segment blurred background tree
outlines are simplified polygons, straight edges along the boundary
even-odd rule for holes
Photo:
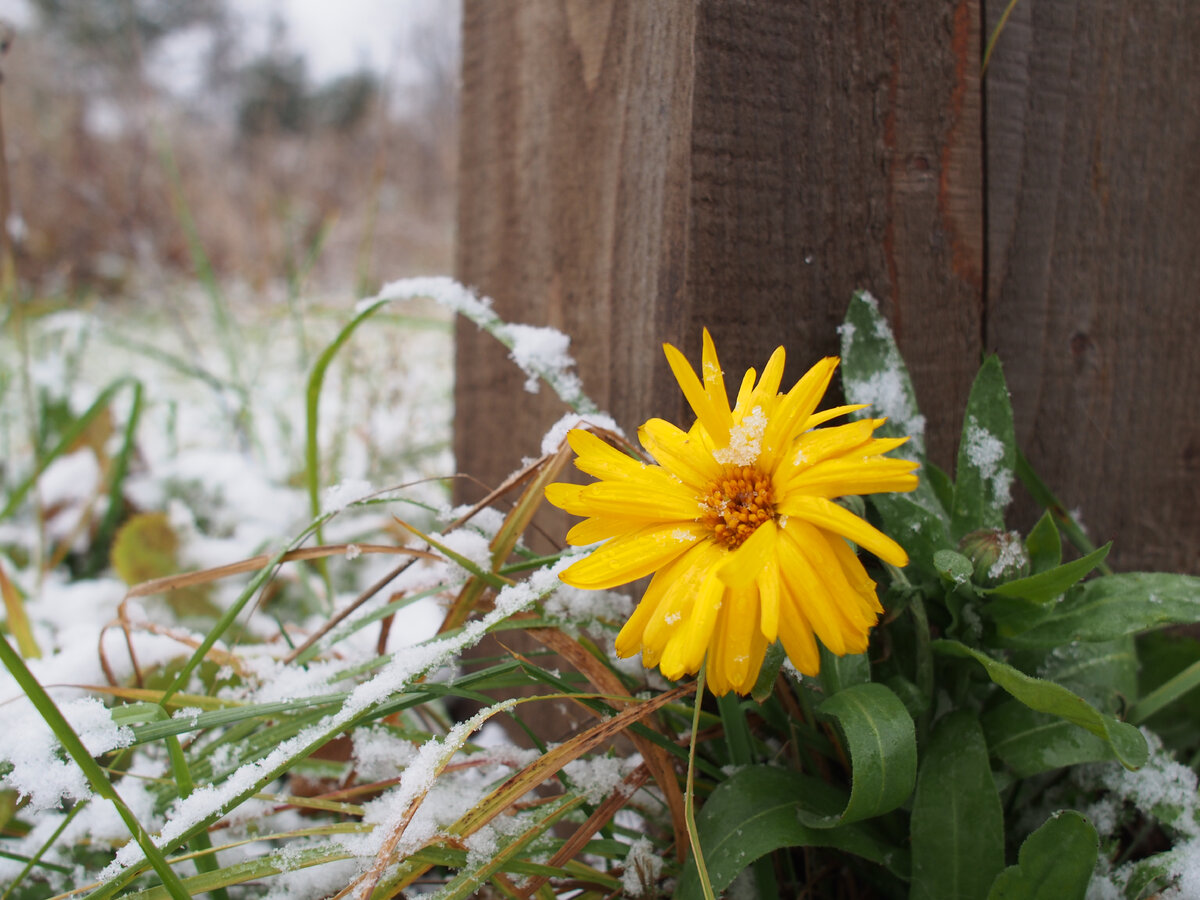
[[[457,121],[458,5],[442,4],[399,39],[388,69],[367,67],[317,77],[278,9],[266,20],[266,41],[246,10],[221,0],[130,0],[96,3],[79,0],[31,0],[5,67],[4,99],[13,196],[9,228],[16,246],[19,278],[36,293],[53,297],[128,293],[195,276],[198,249],[222,280],[244,282],[257,292],[283,285],[294,294],[300,278],[310,286],[367,292],[382,279],[417,271],[445,271],[450,267]],[[188,221],[195,225],[195,241],[189,244]]]

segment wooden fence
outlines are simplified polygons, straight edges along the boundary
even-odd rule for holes
[[[1019,441],[1037,469],[1099,542],[1115,538],[1114,565],[1200,572],[1200,4],[1193,0],[1019,0],[981,77],[981,51],[1008,3],[999,0],[465,0],[457,276],[495,299],[506,319],[555,326],[570,334],[586,388],[629,431],[652,414],[683,422],[683,403],[658,347],[665,339],[697,359],[702,325],[713,330],[727,371],[757,365],[781,342],[789,351],[788,383],[818,356],[837,351],[835,329],[855,288],[867,287],[881,300],[914,376],[934,462],[951,466],[968,389],[983,352],[999,353],[1010,385]],[[494,483],[535,452],[543,430],[564,411],[551,396],[525,394],[522,376],[489,337],[466,324],[458,334],[456,451],[459,469]],[[1013,518],[1028,525],[1032,506],[1019,496]]]

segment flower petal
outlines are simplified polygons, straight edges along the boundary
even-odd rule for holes
[[[816,676],[820,668],[820,657],[812,628],[795,598],[785,591],[783,607],[779,622],[779,637],[789,658],[798,671],[807,676]]]
[[[800,430],[804,431],[815,428],[830,420],[868,408],[869,404],[851,404],[831,408],[810,415]]]
[[[779,545],[781,569],[785,586],[784,596],[788,598],[780,617],[780,634],[784,633],[789,603],[792,616],[799,609],[803,610],[804,617],[829,650],[839,656],[848,653],[846,620],[840,615],[837,600],[830,591],[824,579],[801,548],[799,543],[788,534],[789,528],[781,529]]]
[[[838,364],[837,357],[826,357],[813,366],[792,388],[778,405],[764,435],[763,443],[768,467],[773,471],[787,454],[793,437],[797,436],[805,430],[805,423],[823,396]]]
[[[704,659],[726,589],[711,566],[704,578],[696,595],[690,615],[686,616],[681,627],[674,632],[668,641],[659,664],[664,677],[672,680],[697,672]]]
[[[721,468],[703,442],[662,419],[649,419],[639,430],[638,435],[643,447],[656,461],[698,492],[720,475]]]
[[[616,587],[652,573],[695,544],[704,534],[704,528],[694,524],[669,523],[649,525],[630,534],[615,538],[566,569],[560,576],[565,583],[582,589],[596,589]]]
[[[635,478],[644,475],[651,467],[618,450],[592,433],[582,429],[573,429],[567,434],[568,443],[577,455],[575,462],[576,467],[585,472],[601,479],[612,479]]]
[[[646,520],[612,516],[596,516],[575,524],[567,533],[566,540],[570,546],[587,546],[638,530],[648,524]]]
[[[761,666],[761,656],[757,661],[753,658],[757,645],[761,642],[765,653],[765,642],[754,640],[759,636],[759,607],[757,591],[752,587],[727,590],[717,618],[706,663],[712,692],[718,696],[737,689],[746,682],[749,669],[757,662],[755,673]]]
[[[792,494],[777,506],[777,513],[787,516],[796,516],[817,526],[848,538],[890,564],[900,567],[907,565],[908,557],[903,548],[892,539],[847,510],[824,498]]]
[[[702,376],[706,392],[718,410],[729,411],[729,401],[723,375],[712,339],[708,329],[704,327],[703,332],[702,367]]]
[[[766,520],[739,547],[729,554],[717,570],[717,574],[726,585],[732,588],[744,588],[752,584],[767,565],[768,558],[774,555],[774,545],[777,538],[777,529],[774,520]]]
[[[781,578],[779,568],[777,548],[773,545],[767,557],[766,564],[755,580],[759,592],[761,612],[761,633],[767,642],[773,642],[778,638],[781,597]]]
[[[592,516],[603,515],[661,521],[693,521],[705,512],[694,492],[678,482],[661,485],[614,481],[598,481],[584,487],[572,501],[573,508],[563,507],[569,512]],[[548,499],[555,500],[547,494]]]
[[[624,658],[631,656],[644,649],[644,631],[672,590],[676,590],[693,565],[693,554],[703,544],[698,544],[657,571],[638,605],[617,636],[615,643],[617,655]],[[647,667],[654,664],[646,661]]]
[[[643,645],[657,647],[660,654],[672,637],[683,627],[683,623],[692,613],[695,601],[702,585],[712,569],[730,552],[721,546],[710,541],[701,541],[685,554],[672,569],[674,581],[665,592],[659,603],[656,613],[646,623],[642,637]]]
[[[832,459],[810,467],[802,467],[780,487],[781,493],[794,491],[812,496],[831,498],[855,494],[860,495],[885,492],[902,492],[914,490],[917,486],[917,477],[912,471],[919,463],[901,459],[873,458],[868,460]]]
[[[728,439],[728,432],[732,422],[732,417],[728,409],[728,400],[724,403],[723,408],[718,406],[709,395],[682,353],[670,344],[664,344],[663,347],[670,366],[689,404],[700,421],[718,446],[723,446]]]
[[[857,585],[851,583],[833,546],[839,544],[849,550],[841,536],[824,532],[801,519],[789,521],[788,533],[802,549],[803,553],[819,576],[824,587],[833,599],[836,618],[841,619],[848,644],[851,635],[858,634],[865,635],[876,624],[878,603],[874,596],[869,600],[864,596]],[[825,634],[818,632],[823,641]]]

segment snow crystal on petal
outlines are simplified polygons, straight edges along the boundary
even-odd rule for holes
[[[718,463],[742,466],[754,465],[757,461],[761,448],[761,441],[769,420],[760,406],[756,406],[730,429],[729,443],[725,448],[715,449],[712,454]]]

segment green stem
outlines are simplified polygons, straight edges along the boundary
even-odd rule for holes
[[[689,744],[688,764],[685,795],[685,817],[689,840],[705,900],[716,900],[704,860],[694,815],[694,776],[697,736],[700,725],[700,717],[705,681],[705,667],[702,666],[697,677],[692,726]]]
[[[1139,725],[1164,707],[1200,685],[1200,661],[1194,663],[1143,697],[1129,709],[1127,720],[1135,725]]]

